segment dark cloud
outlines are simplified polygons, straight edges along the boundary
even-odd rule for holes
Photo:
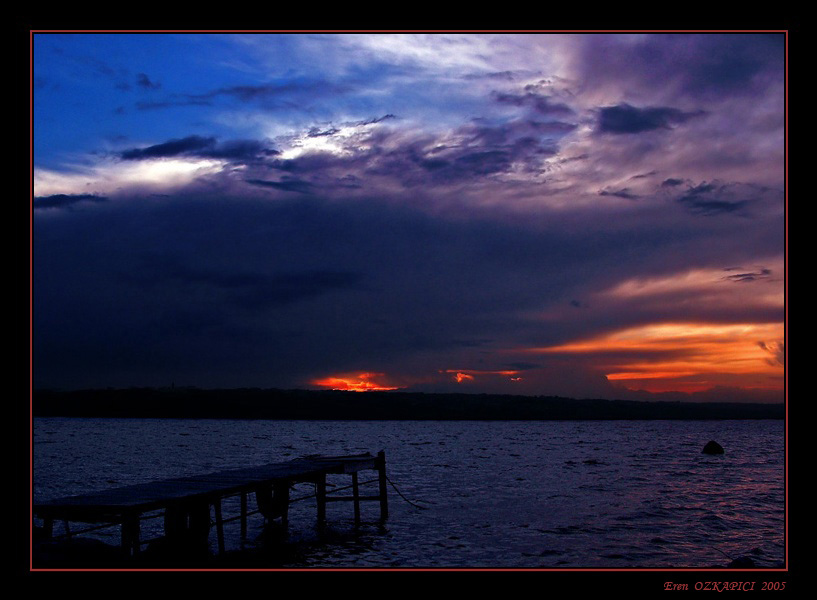
[[[685,182],[681,179],[673,178],[668,178],[663,181],[661,185],[663,186],[661,187],[674,187],[682,184]]]
[[[488,73],[470,74],[465,75],[463,79],[470,80],[481,80],[479,79],[514,81],[520,73],[512,71],[505,70],[507,71],[492,72]]]
[[[120,77],[124,74],[124,70],[120,68],[116,68],[106,61],[93,56],[85,55],[75,55],[63,52],[61,49],[54,48],[55,52],[62,55],[72,62],[88,67],[97,74],[111,78]]]
[[[162,158],[190,154],[215,147],[216,139],[213,137],[205,137],[193,135],[183,138],[170,140],[166,142],[143,148],[127,150],[121,153],[121,158],[125,160],[140,160],[154,158]]]
[[[431,187],[392,192],[391,203],[378,198],[364,176],[359,183],[365,186],[351,202],[335,202],[311,192],[310,199],[267,186],[280,196],[273,202],[197,190],[168,197],[119,198],[116,211],[78,211],[64,219],[36,218],[34,234],[34,351],[38,386],[83,381],[95,385],[167,385],[166,377],[206,386],[302,386],[312,378],[360,369],[420,376],[452,368],[500,370],[508,363],[542,364],[543,373],[561,372],[549,357],[505,353],[499,349],[546,346],[593,335],[606,329],[689,316],[689,305],[699,306],[700,317],[723,317],[739,322],[754,314],[751,307],[718,311],[691,298],[643,308],[596,303],[585,311],[572,308],[569,302],[628,279],[678,272],[691,264],[747,264],[749,257],[781,243],[769,221],[747,222],[740,235],[754,239],[751,248],[725,238],[713,220],[693,223],[670,219],[647,227],[643,220],[596,218],[596,210],[531,219],[482,218],[479,213],[435,214]],[[525,393],[550,393],[547,377],[525,379]],[[565,307],[557,319],[533,317],[549,307]]]
[[[144,90],[156,90],[162,88],[161,83],[152,80],[144,73],[137,74],[136,82],[137,86]]]
[[[699,94],[731,92],[747,92],[751,90],[757,77],[765,73],[774,72],[781,75],[785,49],[785,35],[780,34],[706,36],[700,46],[701,60],[697,60],[687,67],[685,81],[688,90]]]
[[[217,144],[210,148],[204,149],[195,155],[207,158],[216,158],[234,161],[246,161],[258,158],[272,157],[278,155],[279,151],[268,147],[265,143],[255,140],[230,140]]]
[[[730,213],[745,214],[745,210],[750,203],[750,199],[738,197],[738,194],[747,193],[736,186],[720,185],[709,183],[704,183],[690,188],[676,200],[694,214],[704,216],[711,216]]]
[[[720,188],[716,184],[710,183],[702,183],[689,189],[688,195],[694,196],[711,193],[716,191]]]
[[[583,154],[576,156],[561,158],[557,159],[560,164],[566,164],[578,161],[584,161],[589,159],[590,155],[584,152]]]
[[[367,167],[377,160],[377,155],[386,151],[361,152],[353,156],[340,156],[327,153],[305,153],[295,158],[289,159],[274,159],[269,162],[269,166],[277,170],[289,173],[296,173],[305,178],[313,176],[319,176],[323,173],[331,173],[343,171],[345,176],[358,177],[355,173],[362,174]]]
[[[761,341],[757,342],[758,347],[772,355],[772,358],[767,359],[767,364],[774,366],[785,366],[785,345],[782,340],[780,341],[769,342]]]
[[[337,188],[352,189],[359,189],[363,188],[363,181],[358,177],[352,174],[347,174],[342,177],[335,180],[334,184]]]
[[[291,178],[284,178],[280,181],[274,181],[255,179],[251,179],[245,180],[249,183],[256,186],[266,187],[288,192],[294,192],[303,194],[307,194],[313,191],[313,185],[308,181]]]
[[[394,145],[386,133],[377,133],[367,142],[371,147],[382,148],[358,160],[366,160],[365,171],[375,175],[395,178],[408,187],[429,183],[445,185],[469,181],[509,172],[514,168],[536,173],[542,169],[542,161],[558,153],[559,140],[576,126],[559,122],[545,123],[527,120],[518,120],[496,123],[477,120],[455,131],[455,136],[462,141],[453,144],[444,139],[430,136],[419,136],[408,140],[401,138]]]
[[[724,277],[725,280],[736,282],[750,282],[762,279],[768,279],[771,275],[771,270],[767,268],[764,268],[759,271],[738,273]]]
[[[328,137],[336,135],[340,130],[334,127],[330,127],[326,129],[322,129],[318,127],[311,127],[307,133],[308,137]]]
[[[265,100],[282,96],[294,91],[302,89],[302,85],[295,83],[286,83],[282,84],[258,85],[244,85],[227,87],[214,90],[203,95],[201,97],[206,98],[210,98],[218,96],[227,96],[235,98],[245,102],[250,101]]]
[[[785,54],[785,34],[678,34],[642,35],[637,39],[625,36],[610,36],[588,35],[581,38],[576,66],[577,74],[583,85],[590,88],[610,85],[643,93],[666,93],[699,99],[714,100],[728,96],[744,95],[750,96],[767,89],[770,82],[782,83]]]
[[[244,102],[255,102],[266,103],[270,101],[277,101],[294,97],[310,97],[314,95],[338,95],[349,91],[348,87],[323,80],[303,79],[287,79],[282,81],[259,85],[243,85],[223,87],[201,94],[188,96],[192,99],[212,99],[218,97],[228,97]]]
[[[499,92],[494,92],[493,96],[496,101],[500,103],[520,107],[527,107],[542,115],[551,116],[570,117],[575,114],[574,109],[563,103],[553,102],[549,96],[536,93],[531,91],[528,91],[522,94],[518,94]]]
[[[544,131],[534,122],[515,122],[499,125],[471,124],[456,131],[461,141],[454,143],[430,135],[419,135],[408,138],[377,130],[360,135],[350,143],[355,151],[339,155],[327,153],[308,152],[292,159],[277,159],[267,162],[268,166],[298,176],[277,181],[259,177],[247,178],[248,183],[287,191],[308,192],[315,188],[328,186],[359,187],[362,181],[374,178],[397,180],[407,187],[429,184],[445,187],[509,172],[513,168],[535,170],[541,169],[541,161],[555,153],[559,135]],[[312,131],[312,135],[331,135],[331,130]]]
[[[553,150],[553,143],[576,128],[576,124],[558,121],[542,121],[522,119],[496,123],[476,119],[470,124],[459,128],[457,133],[465,136],[470,145],[502,147],[509,148],[518,143],[529,144],[534,141],[540,148],[546,146],[549,150]]]
[[[621,198],[626,199],[638,199],[639,195],[633,193],[627,188],[623,188],[618,190],[603,190],[599,192],[599,196],[612,196]]]
[[[342,127],[361,127],[380,123],[384,121],[397,118],[392,114],[386,114],[381,117],[377,117],[369,119],[343,123],[339,126],[330,125],[323,127],[314,126],[309,128],[307,135],[309,137],[331,137],[339,133]]]
[[[179,107],[196,106],[211,106],[213,103],[209,100],[197,98],[187,98],[185,99],[173,99],[161,101],[139,101],[135,104],[138,110],[152,110]]]
[[[467,152],[463,153],[449,161],[436,161],[432,159],[425,160],[421,163],[424,168],[435,171],[441,168],[447,171],[446,175],[456,178],[469,177],[475,175],[480,176],[504,171],[509,169],[511,158],[508,152],[500,150],[485,150],[487,151]]]
[[[511,166],[513,159],[511,148],[495,148],[463,145],[444,148],[430,147],[422,143],[412,143],[391,150],[371,162],[371,166],[367,170],[376,175],[396,178],[408,187],[430,182],[449,185],[507,171]]]
[[[172,94],[160,100],[136,102],[136,107],[140,110],[154,110],[178,107],[201,106],[213,106],[220,98],[232,99],[247,103],[252,102],[271,107],[285,106],[291,109],[306,110],[305,100],[324,95],[338,96],[350,90],[344,86],[320,80],[308,80],[288,79],[282,82],[259,85],[243,85],[222,87],[198,94]],[[137,84],[144,90],[158,90],[161,85],[140,74]]]
[[[224,292],[226,301],[244,308],[259,310],[288,305],[339,290],[362,290],[362,273],[328,270],[312,270],[267,274],[227,270],[205,269],[183,265],[173,257],[148,257],[142,261],[143,265],[138,274],[127,274],[127,279],[152,287],[160,284],[162,280],[170,280],[189,285],[200,286]]]
[[[353,121],[352,125],[357,126],[362,126],[380,123],[388,120],[397,119],[396,115],[389,113],[379,117],[374,117],[370,119],[354,122]]]
[[[667,107],[650,107],[638,108],[625,103],[614,106],[600,108],[597,131],[601,133],[622,134],[633,134],[662,129],[670,129],[674,125],[681,124],[694,117],[701,116],[703,112],[685,113],[675,108]]]
[[[263,143],[255,140],[234,140],[218,143],[215,137],[205,137],[194,135],[183,138],[172,140],[144,148],[136,148],[124,151],[119,156],[124,160],[140,160],[181,156],[192,156],[204,158],[215,158],[236,161],[246,161],[258,158],[275,156],[279,151],[270,148]]]
[[[334,136],[340,132],[342,127],[360,127],[379,123],[387,120],[397,118],[392,114],[388,114],[381,117],[373,118],[366,120],[344,123],[339,128],[332,125],[327,126],[323,128],[322,127],[314,126],[309,129],[307,133],[307,137],[330,137]]]
[[[406,187],[433,185],[445,188],[512,172],[538,173],[544,169],[543,161],[555,155],[562,137],[574,129],[575,125],[558,121],[546,122],[522,119],[500,122],[476,120],[455,130],[453,138],[425,134],[407,135],[387,128],[369,128],[341,138],[337,142],[347,151],[339,153],[309,151],[289,159],[281,158],[280,153],[259,142],[248,141],[216,144],[214,139],[194,136],[124,153],[123,158],[149,157],[156,154],[169,155],[172,151],[192,156],[222,158],[249,163],[254,160],[258,170],[248,171],[244,181],[250,185],[290,192],[313,193],[319,189],[326,193],[336,190],[360,189],[364,183],[389,180],[399,182]],[[330,125],[308,130],[307,137],[333,137],[342,127]],[[396,117],[389,114],[381,117],[342,125],[370,125]],[[280,178],[269,178],[270,169],[291,174]]]
[[[92,202],[96,203],[108,201],[106,197],[87,194],[58,194],[50,196],[35,197],[33,205],[34,210],[52,209],[60,209],[69,208],[78,203],[85,202]]]

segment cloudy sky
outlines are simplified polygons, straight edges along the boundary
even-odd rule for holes
[[[162,386],[390,389],[560,395],[578,397],[782,400],[784,376],[785,40],[784,34],[457,34],[33,34],[33,384],[39,388]]]

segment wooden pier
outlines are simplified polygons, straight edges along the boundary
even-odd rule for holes
[[[210,529],[211,508],[214,513],[219,555],[225,554],[224,523],[239,520],[242,540],[246,539],[248,516],[259,511],[268,522],[279,518],[283,527],[287,527],[291,486],[300,483],[315,483],[318,526],[322,526],[326,519],[327,502],[353,502],[355,524],[360,525],[360,501],[377,501],[380,505],[380,521],[384,522],[388,516],[387,484],[385,455],[382,451],[375,455],[368,454],[343,456],[310,456],[285,462],[125,486],[82,495],[66,497],[34,504],[33,515],[42,519],[45,538],[52,538],[54,521],[63,521],[70,538],[70,522],[103,524],[85,531],[113,525],[121,527],[121,549],[126,556],[136,556],[148,541],[140,538],[140,524],[147,513],[164,512],[157,515],[164,517],[164,542],[172,548],[207,548]],[[327,494],[327,475],[349,474],[352,484],[334,491],[350,489],[352,494],[342,496]],[[229,518],[222,516],[222,500],[235,496],[240,496],[240,514]],[[360,487],[366,483],[378,483],[378,494],[361,496]],[[365,470],[377,470],[377,480],[359,482],[358,473]],[[258,510],[249,511],[248,500],[251,494],[255,496]]]

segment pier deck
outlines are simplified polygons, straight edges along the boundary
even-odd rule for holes
[[[385,464],[385,454],[381,452],[376,455],[367,454],[344,456],[310,456],[285,462],[137,484],[36,503],[33,507],[34,516],[43,519],[45,536],[52,537],[54,521],[74,522],[120,525],[122,550],[129,555],[138,554],[144,542],[140,540],[140,521],[147,512],[163,510],[165,537],[169,542],[188,543],[191,539],[206,540],[210,527],[210,509],[214,510],[219,552],[224,553],[223,523],[240,519],[242,540],[247,534],[248,495],[255,494],[259,512],[268,520],[280,518],[283,525],[287,525],[290,486],[300,483],[314,483],[316,487],[317,516],[319,525],[325,521],[326,503],[333,501],[353,501],[355,523],[360,524],[360,501],[379,500],[381,522],[388,517]],[[333,474],[351,474],[351,495],[341,497],[328,495],[326,489],[326,476]],[[373,470],[378,472],[378,491],[377,495],[361,496],[359,488],[358,471]],[[235,518],[223,519],[221,508],[222,499],[234,496],[241,496],[241,514]]]

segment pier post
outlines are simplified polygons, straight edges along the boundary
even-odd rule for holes
[[[378,472],[380,504],[381,522],[387,521],[388,516],[387,483],[385,456],[385,451],[378,451],[376,464]]]
[[[53,527],[54,519],[49,517],[44,519],[43,524],[43,532],[46,539],[51,539],[53,536]]]
[[[359,490],[358,473],[353,471],[352,476],[352,488],[353,492],[354,512],[354,518],[355,526],[359,527],[361,522],[360,515],[360,499]]]
[[[140,549],[140,527],[138,514],[129,514],[124,517],[121,527],[121,541],[122,549],[127,556],[138,554]]]
[[[241,527],[240,534],[242,542],[246,540],[247,536],[247,521],[248,513],[247,496],[247,492],[242,492],[240,498],[240,525]]]
[[[267,523],[271,523],[273,519],[280,517],[283,529],[287,527],[288,523],[289,493],[289,481],[275,482],[269,487],[258,488],[255,492],[259,510],[264,517]]]
[[[221,499],[219,498],[214,501],[213,507],[214,506],[218,545],[219,555],[223,555],[225,551],[225,547],[222,512],[221,507]]]
[[[290,487],[289,482],[284,482],[280,483],[276,483],[273,487],[274,491],[274,501],[277,513],[280,515],[282,528],[286,531],[288,526],[288,512],[290,500]]]

